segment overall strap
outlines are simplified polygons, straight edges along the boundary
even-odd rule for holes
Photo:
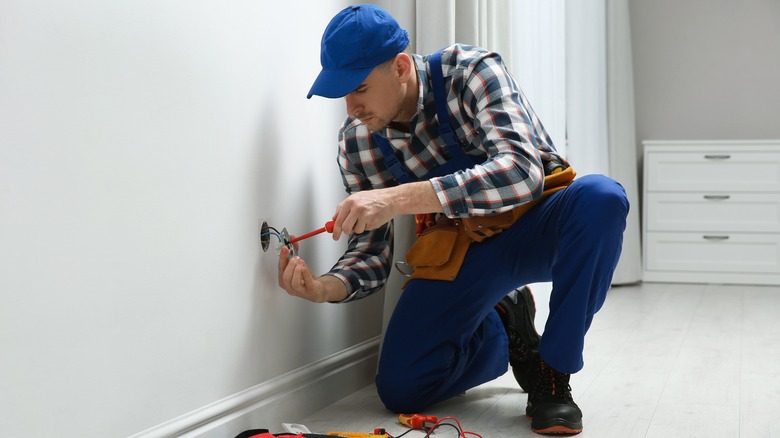
[[[403,184],[409,182],[414,181],[413,175],[408,172],[403,164],[398,160],[390,143],[389,140],[376,133],[372,133],[372,138],[377,144],[383,156],[385,164],[391,172],[399,184]]]
[[[447,107],[447,96],[444,85],[443,71],[441,57],[444,49],[442,49],[431,55],[429,59],[430,65],[432,87],[434,92],[434,99],[439,125],[439,134],[444,139],[449,155],[453,157],[464,154],[459,145],[458,139],[452,129],[449,118],[449,113]]]

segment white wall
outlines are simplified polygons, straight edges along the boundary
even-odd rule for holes
[[[699,139],[765,139],[780,138],[780,85],[780,0],[658,0],[654,1],[630,0],[630,7],[636,111],[637,142],[640,148],[642,140]]]
[[[258,234],[261,220],[298,234],[322,226],[344,194],[335,162],[336,131],[343,117],[343,103],[305,96],[319,69],[319,39],[328,19],[346,4],[340,1],[194,1],[4,0],[0,9],[0,346],[0,433],[4,436],[42,436],[58,429],[66,436],[93,437],[128,436],[377,336],[381,330],[381,296],[348,305],[314,305],[287,296],[276,287],[276,256],[260,252]],[[303,254],[318,271],[326,271],[344,248],[324,235],[305,242]]]

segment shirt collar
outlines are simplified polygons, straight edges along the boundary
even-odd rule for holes
[[[418,98],[417,111],[415,115],[412,119],[412,121],[416,120],[419,115],[423,112],[424,106],[424,98],[426,95],[429,87],[428,78],[428,67],[421,55],[413,55],[413,58],[417,67],[418,79]]]
[[[421,122],[421,115],[423,114],[425,97],[430,87],[428,76],[428,68],[427,64],[422,56],[413,53],[412,58],[415,63],[416,67],[418,82],[418,95],[417,110],[415,114],[411,119],[409,123],[411,129],[410,132],[412,133],[416,132],[416,125]],[[391,128],[387,128],[384,133],[387,139],[411,137],[411,134],[399,131]]]

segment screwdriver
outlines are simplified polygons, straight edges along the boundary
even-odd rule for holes
[[[328,221],[324,227],[318,229],[308,233],[290,239],[288,243],[291,244],[308,238],[327,231],[327,232],[331,233],[333,232],[335,221]]]

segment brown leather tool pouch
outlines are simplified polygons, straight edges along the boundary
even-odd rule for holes
[[[477,242],[480,242],[510,227],[519,217],[514,214],[519,207],[499,214],[490,216],[476,216],[463,219],[464,230],[471,239]]]
[[[436,280],[442,280],[453,281],[461,267],[471,241],[466,234],[460,222],[443,217],[436,224],[423,232],[409,250],[406,255],[406,263],[415,269],[408,279],[422,278]]]

